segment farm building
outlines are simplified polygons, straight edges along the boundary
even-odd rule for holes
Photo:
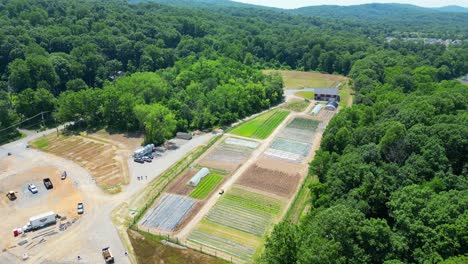
[[[336,111],[337,107],[338,109],[338,105],[337,101],[333,100],[332,101],[331,99],[325,107],[326,110],[335,111]]]
[[[195,187],[196,186],[200,183],[202,179],[210,173],[210,170],[207,168],[202,168],[198,173],[193,176],[187,184]]]
[[[322,104],[317,104],[311,112],[312,115],[318,115],[322,108]]]
[[[187,140],[191,140],[192,139],[192,135],[188,133],[181,132],[177,132],[176,134],[176,138]]]
[[[314,91],[314,100],[319,101],[328,101],[332,99],[336,101],[340,101],[339,90],[338,88],[315,88]]]

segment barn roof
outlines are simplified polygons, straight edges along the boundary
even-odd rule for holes
[[[339,93],[339,89],[337,88],[314,88],[314,93],[317,94],[321,94],[338,95]]]

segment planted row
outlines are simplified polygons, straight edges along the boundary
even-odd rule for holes
[[[223,176],[214,173],[210,173],[209,175],[205,177],[199,185],[190,193],[190,197],[198,199],[205,199],[212,191],[222,180]]]

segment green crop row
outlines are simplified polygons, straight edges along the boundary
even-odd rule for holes
[[[232,130],[230,133],[237,135],[254,138],[263,139],[267,138],[272,132],[286,117],[289,113],[289,111],[276,109],[276,110],[271,111],[257,117],[240,125]]]
[[[314,131],[318,126],[320,122],[316,120],[303,118],[296,118],[286,127],[291,128],[293,128],[310,130]]]
[[[223,176],[220,175],[215,173],[210,173],[209,175],[205,177],[197,187],[190,193],[190,197],[198,199],[202,199],[206,198],[217,185],[222,181],[223,177]]]
[[[289,115],[289,111],[277,111],[276,113],[267,120],[256,130],[252,136],[254,138],[264,139],[268,137],[284,119]]]

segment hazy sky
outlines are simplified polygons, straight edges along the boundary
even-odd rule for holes
[[[401,3],[410,4],[427,7],[437,7],[451,5],[457,5],[461,6],[468,7],[468,0],[392,0],[328,0],[233,0],[239,2],[261,5],[266,6],[285,8],[294,8],[306,6],[321,5],[352,5],[370,3]]]

